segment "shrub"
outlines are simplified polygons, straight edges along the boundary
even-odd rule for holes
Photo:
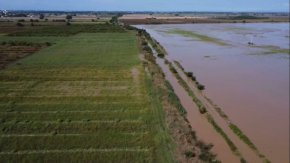
[[[192,76],[191,79],[192,81],[196,81],[196,77],[194,76]]]
[[[247,161],[243,158],[241,158],[240,161],[242,163],[247,163]]]
[[[205,114],[207,111],[205,107],[204,106],[200,106],[202,107],[199,107],[199,111],[201,114]]]
[[[158,53],[158,55],[157,56],[161,58],[164,58],[166,56],[162,53]]]
[[[67,22],[66,25],[69,26],[72,24],[69,22]]]
[[[23,27],[25,25],[19,22],[16,24],[18,27]]]
[[[177,74],[177,72],[175,68],[171,65],[170,67],[170,71],[173,73]]]
[[[143,50],[149,53],[152,53],[152,49],[147,45],[143,47]]]
[[[44,19],[44,14],[40,14],[39,19]]]
[[[66,18],[68,21],[72,19],[72,15],[67,15]]]
[[[199,90],[204,90],[205,88],[205,86],[201,84],[200,85],[198,82],[197,87]]]
[[[190,151],[187,151],[184,153],[187,158],[191,158],[196,156],[196,154]]]
[[[193,75],[193,73],[192,72],[188,72],[185,74],[189,77],[192,77]]]
[[[145,41],[142,41],[142,46],[147,46],[149,44]]]
[[[53,45],[49,42],[44,43],[47,45],[45,46],[49,46]]]
[[[191,78],[193,75],[193,73],[191,72],[186,72],[186,76]]]
[[[165,64],[169,64],[169,62],[166,58],[164,62]]]

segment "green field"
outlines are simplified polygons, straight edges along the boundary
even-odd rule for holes
[[[168,134],[164,128],[164,117],[160,102],[154,95],[154,91],[151,81],[145,73],[138,56],[137,39],[136,34],[112,27],[114,34],[109,31],[91,29],[87,30],[69,30],[60,37],[56,36],[59,32],[65,32],[62,26],[60,31],[54,29],[46,29],[40,32],[16,33],[11,36],[0,36],[0,41],[10,41],[50,42],[54,45],[45,48],[36,53],[14,63],[7,68],[0,71],[0,162],[173,162],[171,151],[168,147],[171,143]]]

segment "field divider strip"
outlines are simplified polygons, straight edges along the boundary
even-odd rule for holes
[[[124,152],[122,151],[131,152],[148,152],[151,150],[147,148],[120,148],[102,149],[95,149],[91,148],[89,149],[76,149],[58,150],[28,150],[13,152],[15,151],[5,152],[0,152],[0,155],[6,155],[29,154],[38,154],[55,153],[83,153],[100,152]]]
[[[143,113],[141,112],[145,111],[149,109],[131,109],[125,110],[127,109],[109,110],[111,109],[105,110],[99,110],[101,111],[95,110],[96,111],[90,110],[84,110],[68,111],[23,111],[19,110],[11,112],[6,112],[0,111],[0,114],[43,114],[48,113],[52,114],[67,113],[123,113],[136,112]]]
[[[139,120],[121,120],[118,119],[114,120],[88,120],[72,121],[64,121],[60,122],[56,121],[45,121],[29,122],[17,122],[17,124],[29,124],[33,123],[50,124],[58,124],[65,123],[69,124],[74,123],[78,124],[89,123],[120,123],[124,122],[129,123],[142,123],[145,121]],[[15,124],[15,122],[7,122],[4,124]]]
[[[73,134],[75,133],[68,134],[70,133],[61,134],[57,134],[47,133],[45,134],[6,134],[0,135],[0,138],[4,138],[17,137],[47,137],[64,136],[90,136],[99,135],[97,134],[79,134],[77,133]],[[119,133],[117,134],[126,135],[144,135],[150,133],[146,131],[144,132],[129,132]]]

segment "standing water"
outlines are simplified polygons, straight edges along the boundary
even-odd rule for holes
[[[179,61],[186,71],[193,71],[199,82],[206,86],[205,94],[227,114],[234,123],[238,125],[243,132],[251,139],[261,152],[271,161],[277,163],[289,162],[289,55],[289,23],[283,23],[275,24],[271,23],[259,23],[255,24],[195,24],[173,25],[139,25],[138,28],[144,28],[159,42],[162,44],[168,53],[168,58]]]

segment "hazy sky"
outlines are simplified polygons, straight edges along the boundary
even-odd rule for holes
[[[0,0],[0,9],[13,10],[79,10],[106,11],[280,11],[289,12],[289,0]]]

